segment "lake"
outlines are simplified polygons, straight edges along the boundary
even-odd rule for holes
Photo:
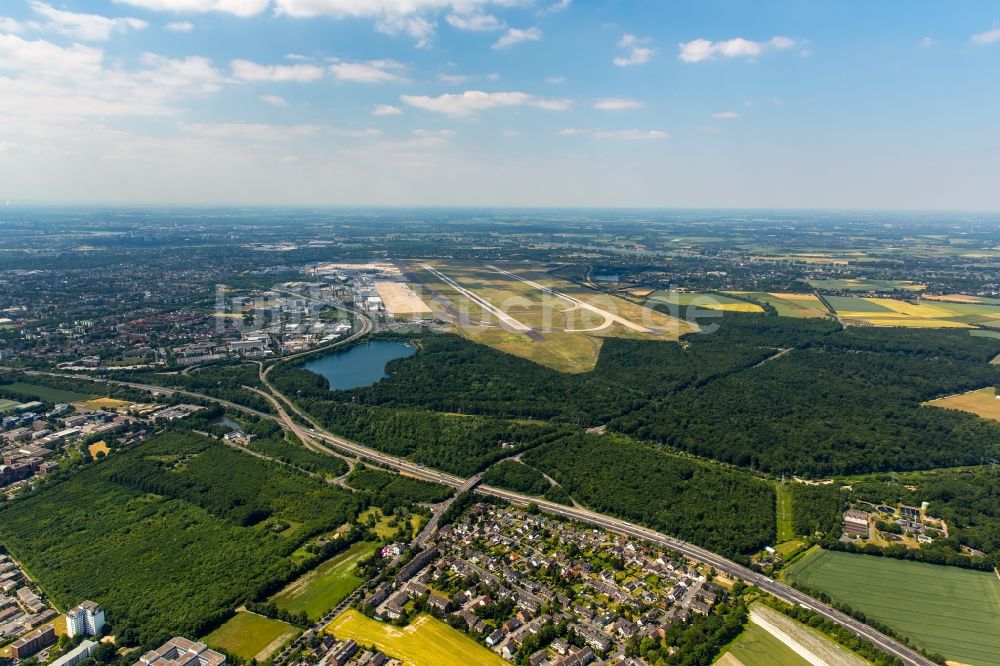
[[[340,351],[306,362],[303,367],[310,371],[324,376],[328,381],[332,390],[345,390],[370,386],[389,376],[385,370],[386,364],[393,360],[412,356],[416,350],[410,345],[394,341],[378,340],[355,346],[345,351]]]

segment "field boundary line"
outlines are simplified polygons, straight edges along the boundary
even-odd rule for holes
[[[991,589],[998,606],[1000,608],[1000,590],[994,585],[990,585]],[[1000,583],[1000,572],[995,566],[993,570],[997,578]]]
[[[767,619],[755,608],[751,609],[750,621],[756,624],[780,641],[799,656],[806,660],[813,666],[832,666],[823,659],[814,653]]]

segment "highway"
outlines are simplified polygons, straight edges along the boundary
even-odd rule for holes
[[[493,487],[478,485],[481,475],[467,479],[423,466],[347,440],[325,430],[270,384],[267,376],[276,364],[261,369],[260,376],[265,388],[274,396],[269,400],[279,410],[279,415],[266,414],[230,401],[188,391],[138,383],[37,371],[26,371],[27,374],[77,378],[164,394],[187,396],[274,421],[304,441],[311,440],[312,448],[333,455],[338,455],[322,443],[358,458],[367,458],[385,467],[415,478],[448,486],[458,490],[475,488],[475,492],[503,499],[521,506],[533,504],[545,512],[658,544],[713,567],[719,571],[760,588],[790,604],[802,606],[872,642],[886,653],[897,657],[909,666],[935,666],[933,662],[912,649],[857,620],[799,591],[710,551],[673,537],[633,523],[583,508],[560,505],[543,499]],[[355,313],[362,322],[362,327],[350,337],[327,348],[344,345],[365,335],[372,329],[371,321],[362,313]],[[297,417],[310,424],[307,428],[297,424],[281,405],[287,406]]]
[[[656,543],[713,567],[730,576],[756,586],[789,603],[802,606],[870,641],[887,653],[897,657],[909,666],[934,666],[934,662],[901,643],[797,590],[705,549],[633,523],[585,509],[556,504],[539,498],[480,484],[474,491],[482,494],[500,498],[521,506],[534,504],[547,513],[575,520],[611,531]],[[282,408],[280,416],[268,414],[225,400],[187,391],[137,383],[28,370],[27,374],[84,379],[151,392],[184,395],[200,400],[214,402],[229,408],[274,421],[300,437],[306,435],[316,444],[315,448],[331,455],[337,453],[318,443],[323,442],[351,455],[369,459],[385,467],[415,478],[460,489],[474,481],[439,471],[355,443],[315,427],[289,426],[290,417]],[[279,392],[275,391],[277,398],[291,407],[297,415],[303,416],[299,410]]]
[[[534,504],[547,513],[575,520],[615,532],[656,543],[711,566],[728,575],[758,587],[791,604],[802,606],[870,641],[886,652],[913,666],[934,666],[934,662],[908,647],[861,622],[791,587],[752,570],[715,553],[640,525],[585,509],[561,505],[534,497],[493,487],[478,485],[475,492],[500,498],[521,506]],[[354,455],[370,459],[384,466],[419,479],[450,486],[457,489],[469,488],[478,483],[479,476],[466,479],[425,467],[351,442],[319,428],[314,427],[307,430],[313,437]]]

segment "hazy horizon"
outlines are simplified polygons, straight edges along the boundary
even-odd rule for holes
[[[802,3],[779,0],[760,6],[726,0],[653,4],[607,0],[68,0],[9,0],[0,11],[0,200],[107,205],[415,206],[973,211],[1000,211],[1000,119],[1000,87],[1000,18],[995,3],[876,5],[859,1]]]

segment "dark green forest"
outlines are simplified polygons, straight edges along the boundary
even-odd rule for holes
[[[836,485],[809,485],[798,483],[792,483],[788,487],[792,497],[792,515],[794,534],[802,536],[825,535],[836,539],[840,536],[843,512],[848,495]]]
[[[531,495],[542,496],[550,489],[551,485],[539,471],[527,465],[511,460],[506,460],[490,468],[483,477],[483,483]]]
[[[606,469],[644,467],[649,456],[658,456],[664,469],[693,462],[668,453],[679,450],[767,474],[794,474],[809,477],[967,465],[1000,456],[1000,425],[958,412],[921,406],[924,401],[945,394],[1000,383],[1000,369],[987,363],[1000,351],[1000,340],[970,336],[967,331],[842,328],[830,320],[802,320],[760,315],[726,315],[716,331],[687,335],[680,343],[606,339],[595,371],[579,375],[563,374],[449,334],[427,333],[407,338],[421,351],[390,364],[391,377],[363,390],[330,391],[324,378],[294,367],[278,367],[272,375],[279,387],[300,401],[331,430],[371,446],[455,473],[472,474],[500,458],[525,449],[525,461],[558,479],[562,486],[548,490],[530,469],[505,463],[490,472],[487,483],[535,494],[558,492],[562,502],[572,497],[594,508],[625,514],[679,536],[700,534],[711,543],[723,543],[718,524],[710,529],[689,517],[701,513],[700,495],[650,483],[644,490],[658,501],[675,503],[685,518],[678,521],[635,510],[628,501],[629,471],[607,474]],[[570,463],[543,457],[594,424],[649,444],[597,447],[567,459],[582,467],[594,455],[605,461],[573,485],[554,472]],[[801,490],[795,518],[798,533],[835,534],[835,499],[821,490]],[[954,518],[976,532],[976,543],[996,548],[996,538],[980,527],[975,507]],[[770,541],[759,535],[739,535],[726,548],[733,554]]]
[[[295,564],[289,556],[313,532],[349,523],[359,511],[362,498],[285,468],[265,463],[188,432],[171,431],[91,466],[32,495],[0,507],[0,540],[38,579],[57,605],[66,609],[88,598],[103,604],[120,643],[149,646],[177,634],[199,636],[229,616],[238,604],[271,593],[314,562]],[[273,524],[303,522],[290,537],[279,536]]]
[[[774,542],[776,501],[773,486],[744,472],[665,452],[659,448],[633,441],[620,435],[580,435],[571,436],[531,451],[524,456],[525,462],[547,473],[563,486],[570,495],[588,507],[646,525],[743,561],[751,554]]]
[[[128,465],[116,460],[106,471],[108,481],[139,491],[188,501],[221,518],[240,526],[252,526],[272,517],[301,525],[300,531],[311,533],[336,526],[336,516],[344,516],[356,509],[356,502],[341,490],[294,472],[282,472],[280,468],[235,452],[216,441],[183,431],[175,431],[151,440],[128,454]]]
[[[403,506],[419,503],[435,504],[449,498],[453,493],[452,489],[441,485],[426,482],[389,472],[368,467],[360,466],[349,474],[346,481],[349,486],[365,493],[370,499],[370,503],[388,511]]]
[[[824,345],[795,351],[779,359],[676,394],[614,421],[611,426],[633,436],[761,471],[816,476],[966,465],[1000,454],[1000,425],[951,410],[922,407],[920,403],[934,397],[995,384],[1000,378],[996,367],[967,359],[963,354],[929,356],[922,352],[880,352]],[[936,345],[938,333],[927,336],[929,344]]]
[[[603,425],[640,439],[772,474],[788,473],[814,477],[842,474],[968,465],[1000,454],[1000,426],[964,413],[923,407],[920,403],[937,396],[1000,383],[1000,369],[987,363],[1000,351],[1000,340],[970,336],[967,331],[840,328],[832,321],[729,314],[715,332],[686,335],[681,343],[607,339],[594,372],[577,375],[563,374],[452,335],[426,334],[417,338],[420,354],[390,363],[391,378],[364,389],[330,392],[323,377],[292,368],[274,372],[280,388],[299,397],[336,432],[406,456],[414,452],[399,440],[406,436],[383,434],[394,426],[380,425],[381,434],[366,432],[365,423],[395,419],[413,427],[431,423],[430,413],[471,413],[509,419],[541,418],[577,426]],[[439,416],[431,429],[439,446],[429,462],[458,472],[455,462],[434,462],[439,455],[447,461],[447,448],[455,445]],[[783,348],[793,351],[763,363]]]

